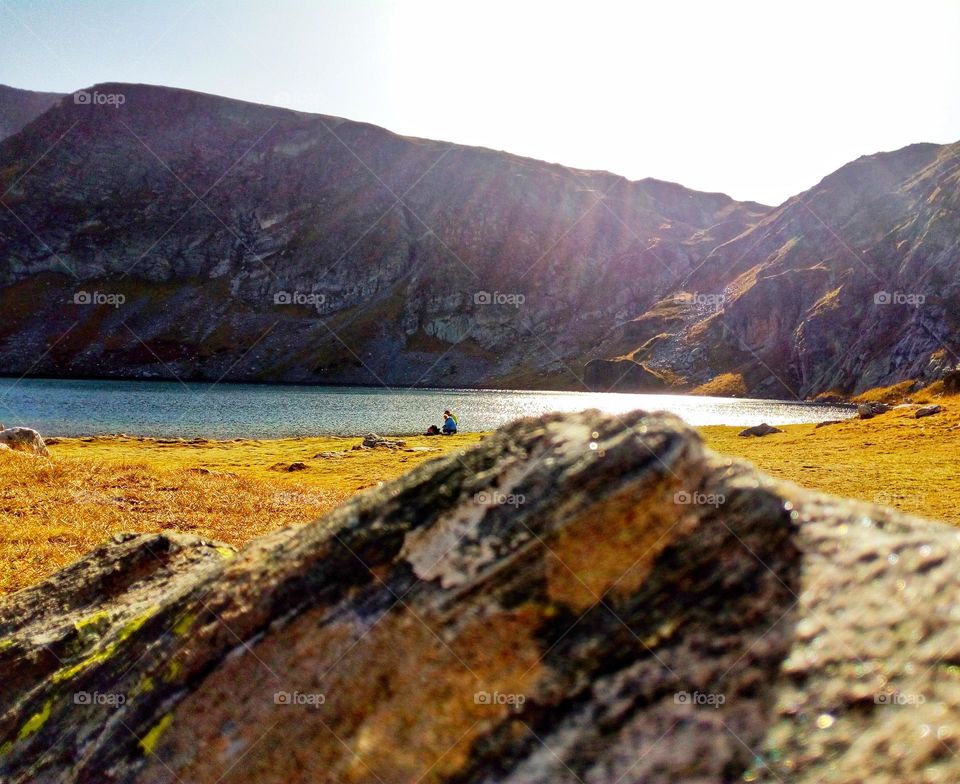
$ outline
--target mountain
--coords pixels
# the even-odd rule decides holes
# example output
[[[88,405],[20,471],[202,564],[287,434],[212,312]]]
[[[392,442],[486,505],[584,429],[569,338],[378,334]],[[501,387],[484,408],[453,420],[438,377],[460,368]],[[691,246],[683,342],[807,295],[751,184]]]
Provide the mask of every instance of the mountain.
[[[609,173],[579,170],[485,149],[405,137],[372,125],[163,87],[104,83],[63,99],[20,132],[0,142],[0,308],[0,360],[7,373],[76,377],[159,378],[408,385],[642,389],[664,388],[771,397],[844,394],[908,378],[932,380],[958,361],[957,325],[960,146],[923,144],[860,158],[775,209],[650,179],[633,182]]]
[[[353,383],[576,386],[585,361],[612,326],[634,317],[698,265],[709,251],[755,225],[770,208],[655,180],[632,182],[609,173],[578,170],[488,150],[400,136],[371,125],[162,87],[106,83],[62,101],[22,133],[0,143],[0,174],[8,210],[0,210],[0,307],[0,361],[9,372],[66,376],[163,377]]]
[[[737,385],[757,395],[802,396],[833,392],[847,394],[908,379],[934,380],[960,360],[960,143],[950,145],[916,144],[894,152],[861,157],[822,180],[817,186],[791,199],[741,235],[714,248],[675,291],[621,329],[614,343],[634,358],[685,377],[690,383],[711,382],[730,373]]]
[[[0,141],[18,132],[33,120],[45,112],[64,97],[63,94],[40,92],[19,89],[0,84]]]

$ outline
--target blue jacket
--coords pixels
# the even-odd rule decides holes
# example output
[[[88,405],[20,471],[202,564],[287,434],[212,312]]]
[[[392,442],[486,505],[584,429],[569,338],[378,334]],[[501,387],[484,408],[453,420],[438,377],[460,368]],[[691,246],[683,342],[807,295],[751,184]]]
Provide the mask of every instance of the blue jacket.
[[[442,428],[444,432],[457,433],[457,423],[455,419],[451,416],[447,416],[444,420],[443,426]]]

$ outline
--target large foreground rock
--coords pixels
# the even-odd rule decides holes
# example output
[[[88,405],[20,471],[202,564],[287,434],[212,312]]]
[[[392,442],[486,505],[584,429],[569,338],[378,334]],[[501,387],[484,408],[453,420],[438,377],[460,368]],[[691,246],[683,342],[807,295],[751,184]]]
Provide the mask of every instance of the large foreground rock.
[[[68,569],[0,604],[0,781],[25,783],[404,782],[585,782],[950,782],[959,780],[960,670],[959,532],[880,508],[808,493],[704,450],[697,436],[672,416],[635,413],[618,418],[589,413],[515,422],[470,451],[427,463],[399,480],[363,494],[317,523],[259,539],[240,554],[191,537],[167,535],[121,537]]]

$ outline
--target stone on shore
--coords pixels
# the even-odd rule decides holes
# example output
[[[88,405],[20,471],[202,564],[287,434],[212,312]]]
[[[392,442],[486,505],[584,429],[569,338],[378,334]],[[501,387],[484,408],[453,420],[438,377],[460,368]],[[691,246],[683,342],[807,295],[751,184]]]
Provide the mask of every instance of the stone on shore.
[[[377,448],[398,449],[406,446],[406,441],[402,439],[388,438],[372,433],[365,436],[359,446],[354,447],[354,449],[365,448],[370,449]]]
[[[49,452],[44,441],[39,432],[33,429],[25,427],[12,427],[0,430],[0,444],[16,451],[22,451],[44,456],[48,456]]]
[[[857,409],[858,415],[860,419],[869,419],[881,414],[885,413],[891,410],[891,406],[885,403],[874,401],[869,402],[858,405]]]
[[[738,435],[742,437],[760,437],[772,434],[784,432],[782,430],[766,423],[761,423],[761,424],[743,429]]]

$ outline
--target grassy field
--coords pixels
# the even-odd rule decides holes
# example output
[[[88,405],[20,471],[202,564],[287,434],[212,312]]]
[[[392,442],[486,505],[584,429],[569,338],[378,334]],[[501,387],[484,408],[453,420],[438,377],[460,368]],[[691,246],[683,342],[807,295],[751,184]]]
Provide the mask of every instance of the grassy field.
[[[256,441],[168,441],[116,437],[54,440],[50,460],[10,451],[0,452],[0,596],[36,582],[123,531],[149,532],[172,528],[239,546],[260,535],[286,526],[311,522],[356,492],[396,477],[428,458],[467,447],[479,441],[480,435],[468,434],[448,437],[416,437],[407,439],[407,448],[425,448],[438,451],[351,450],[361,439],[315,438]],[[294,472],[284,470],[294,462],[303,462],[308,468]],[[314,457],[322,452],[343,453],[336,456]]]
[[[784,433],[758,438],[737,437],[740,428],[706,427],[699,430],[709,446],[719,452],[748,459],[769,474],[811,488],[894,507],[908,513],[941,520],[960,526],[960,475],[958,471],[960,428],[950,430],[960,425],[960,396],[940,401],[944,408],[942,414],[916,420],[911,409],[896,409],[869,420],[854,419],[819,428],[814,425],[783,426]]]
[[[407,449],[439,451],[352,450],[360,438],[313,438],[258,441],[172,441],[115,437],[55,440],[49,460],[12,452],[0,452],[0,595],[34,583],[122,531],[179,530],[241,546],[254,537],[282,527],[310,522],[355,493],[399,475],[426,459],[471,446],[483,437],[479,433],[448,437],[408,437]],[[911,513],[960,524],[960,478],[956,475],[960,416],[960,397],[943,399],[944,413],[918,420],[909,409],[898,409],[870,420],[853,420],[818,429],[811,425],[786,426],[783,433],[760,438],[739,438],[735,427],[707,427],[700,430],[707,444],[719,452],[749,459],[768,473],[812,488],[889,505]],[[294,462],[303,462],[306,470],[286,470]]]

